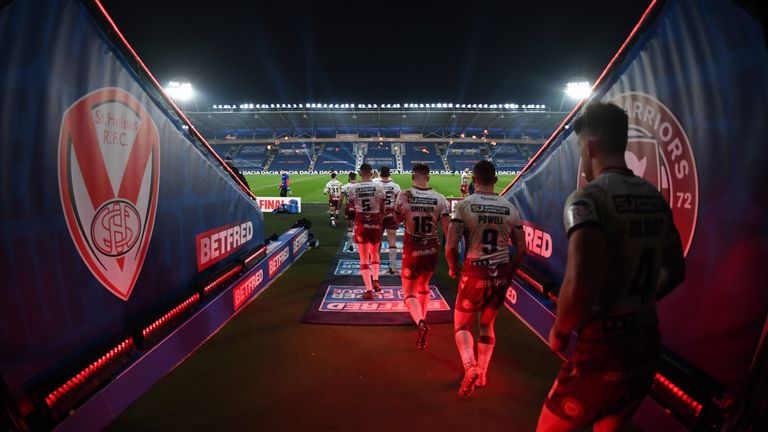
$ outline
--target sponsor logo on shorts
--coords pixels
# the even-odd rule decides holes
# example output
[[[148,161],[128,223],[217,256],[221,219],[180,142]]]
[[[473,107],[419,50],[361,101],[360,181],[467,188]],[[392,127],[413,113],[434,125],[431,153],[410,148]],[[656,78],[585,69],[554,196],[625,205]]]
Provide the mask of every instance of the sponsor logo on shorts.
[[[564,398],[561,405],[564,413],[569,416],[574,418],[578,418],[583,414],[584,410],[582,404],[578,401],[572,398]]]
[[[679,232],[686,256],[690,248],[695,232],[698,215],[699,194],[697,169],[692,147],[685,131],[673,112],[659,100],[648,94],[637,92],[631,92],[618,95],[609,101],[621,107],[627,112],[629,119],[629,137],[625,159],[629,167],[635,174],[655,185],[665,198],[671,207],[675,224]],[[578,179],[578,187],[582,187],[586,182],[580,160]]]
[[[131,94],[119,88],[103,88],[87,94],[68,107],[61,121],[58,152],[58,170],[60,198],[69,233],[81,258],[96,279],[111,293],[123,300],[128,300],[142,268],[153,231],[158,198],[160,159],[159,133],[157,126],[144,105]]]
[[[438,253],[437,249],[433,247],[434,248],[416,250],[412,251],[411,256],[414,257],[424,256],[429,255],[433,255]]]

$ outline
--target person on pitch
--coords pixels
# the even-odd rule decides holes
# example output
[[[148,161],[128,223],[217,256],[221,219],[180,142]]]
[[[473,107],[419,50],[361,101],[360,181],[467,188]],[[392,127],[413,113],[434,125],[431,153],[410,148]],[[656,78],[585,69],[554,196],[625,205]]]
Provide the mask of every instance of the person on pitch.
[[[556,318],[549,335],[549,344],[556,353],[564,350],[574,329],[580,329],[573,357],[564,363],[542,409],[538,423],[537,431],[564,431],[594,425],[594,430],[611,431],[621,430],[637,410],[653,382],[660,353],[660,337],[655,304],[684,280],[685,268],[683,248],[669,204],[654,185],[635,175],[627,168],[625,157],[628,135],[628,116],[619,106],[607,103],[592,103],[574,123],[586,178],[589,183],[569,196],[565,202],[563,217],[568,240],[567,260],[564,279],[558,295]]]
[[[396,233],[399,224],[396,220],[395,213],[395,205],[397,198],[401,191],[401,187],[390,178],[391,172],[389,167],[385,166],[380,168],[381,175],[381,179],[380,183],[384,189],[385,195],[385,210],[383,220],[383,226],[387,234],[389,263],[388,274],[396,274],[395,266],[397,254]]]
[[[469,168],[465,168],[461,174],[460,187],[460,195],[463,199],[469,195],[469,183],[471,175],[469,171]]]
[[[353,233],[355,212],[354,211],[354,204],[349,200],[348,191],[352,185],[356,184],[356,173],[351,171],[348,175],[348,183],[344,184],[341,189],[342,195],[342,200],[344,203],[346,224],[347,228],[347,242],[348,246],[347,251],[351,252],[354,251],[354,237]]]
[[[331,175],[331,180],[326,183],[324,190],[324,194],[329,195],[329,212],[331,224],[334,229],[337,225],[337,221],[339,214],[339,208],[341,197],[341,192],[342,184],[336,179],[337,175],[334,171]]]
[[[373,290],[381,292],[379,281],[380,260],[379,251],[383,232],[382,219],[385,206],[385,196],[384,191],[380,183],[374,183],[371,178],[372,172],[370,164],[364,162],[359,169],[361,182],[351,185],[347,191],[349,200],[354,206],[355,213],[354,236],[360,259],[360,270],[366,289],[362,299],[373,300]]]
[[[426,321],[430,296],[429,282],[435,270],[439,254],[440,244],[438,233],[438,224],[442,225],[443,231],[447,230],[449,218],[448,204],[444,196],[428,187],[430,168],[424,164],[415,164],[412,170],[413,186],[400,194],[395,205],[395,212],[398,222],[403,222],[405,228],[401,277],[405,304],[414,322],[418,326],[417,349],[426,348],[429,327]]]
[[[284,171],[281,174],[281,182],[279,188],[279,193],[280,197],[287,197],[289,193],[290,189],[289,185],[290,183],[288,172]]]
[[[453,217],[448,230],[446,253],[450,278],[456,278],[459,273],[458,252],[460,239],[464,237],[466,254],[459,284],[454,313],[455,340],[465,371],[459,392],[460,397],[470,397],[476,387],[486,386],[486,374],[495,344],[494,322],[511,282],[511,278],[522,261],[526,252],[525,236],[518,211],[508,200],[494,193],[494,186],[497,181],[495,166],[489,161],[480,161],[472,168],[473,181],[476,186],[475,193],[455,204]],[[477,317],[480,325],[476,357],[474,340],[471,329]],[[511,257],[508,247],[511,240],[516,253]]]

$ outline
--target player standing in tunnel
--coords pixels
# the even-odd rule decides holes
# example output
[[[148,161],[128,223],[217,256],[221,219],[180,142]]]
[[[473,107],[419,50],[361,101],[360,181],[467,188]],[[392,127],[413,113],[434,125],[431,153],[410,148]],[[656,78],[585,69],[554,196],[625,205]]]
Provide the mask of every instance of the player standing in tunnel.
[[[563,218],[569,240],[566,270],[557,303],[557,317],[548,337],[551,348],[558,353],[566,347],[572,331],[580,329],[573,358],[564,363],[542,409],[538,423],[538,431],[567,431],[594,424],[594,430],[619,431],[638,409],[653,381],[660,350],[660,337],[655,303],[683,281],[685,271],[682,245],[668,203],[652,184],[634,175],[624,162],[628,133],[628,115],[616,105],[596,103],[588,105],[575,124],[587,185],[571,194],[566,201]]]
[[[395,274],[395,264],[397,255],[396,232],[399,225],[395,217],[395,205],[397,198],[401,191],[400,186],[390,179],[390,168],[384,165],[381,169],[381,178],[380,183],[385,191],[385,212],[383,220],[383,226],[387,233],[388,249],[389,265],[388,274]]]
[[[380,265],[379,250],[383,232],[382,219],[385,201],[384,191],[380,183],[371,181],[372,170],[369,164],[363,163],[359,170],[361,181],[351,186],[348,190],[348,197],[355,210],[355,224],[354,233],[360,259],[360,270],[366,289],[363,298],[367,300],[373,299],[373,290],[380,293],[379,275]]]

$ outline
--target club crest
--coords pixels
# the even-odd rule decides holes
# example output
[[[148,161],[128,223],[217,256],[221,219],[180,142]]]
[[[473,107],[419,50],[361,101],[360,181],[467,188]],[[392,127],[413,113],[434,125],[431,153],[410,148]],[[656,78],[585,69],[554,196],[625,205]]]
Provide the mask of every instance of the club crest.
[[[107,290],[123,300],[129,298],[141,270],[152,234],[158,198],[160,153],[158,128],[145,108],[134,96],[119,88],[103,88],[87,94],[71,105],[64,114],[60,128],[58,165],[60,198],[68,229],[78,252],[91,272]]]

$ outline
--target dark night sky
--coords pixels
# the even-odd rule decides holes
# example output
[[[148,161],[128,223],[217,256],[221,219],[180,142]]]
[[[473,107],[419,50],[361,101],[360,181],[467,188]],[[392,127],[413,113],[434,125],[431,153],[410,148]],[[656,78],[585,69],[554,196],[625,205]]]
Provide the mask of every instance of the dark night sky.
[[[469,1],[451,7],[445,2],[423,2],[363,1],[344,3],[329,1],[303,2],[288,0],[272,2],[220,0],[200,5],[173,0],[134,1],[102,0],[118,26],[161,83],[183,75],[194,84],[200,108],[216,103],[296,103],[315,102],[338,103],[362,102],[371,103],[434,102],[475,103],[532,103],[561,104],[563,84],[576,75],[594,81],[648,6],[649,0],[593,1],[561,1],[545,0],[489,2]]]

